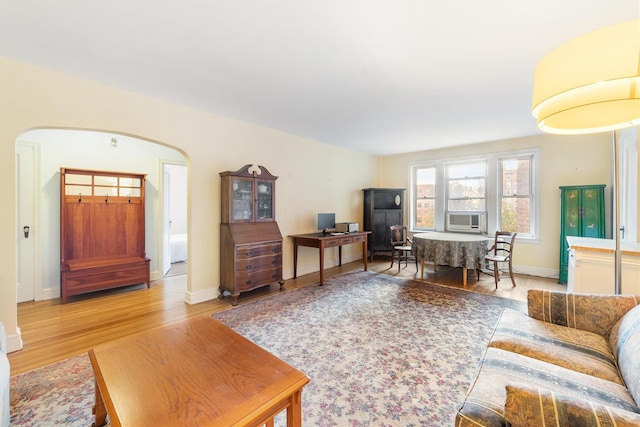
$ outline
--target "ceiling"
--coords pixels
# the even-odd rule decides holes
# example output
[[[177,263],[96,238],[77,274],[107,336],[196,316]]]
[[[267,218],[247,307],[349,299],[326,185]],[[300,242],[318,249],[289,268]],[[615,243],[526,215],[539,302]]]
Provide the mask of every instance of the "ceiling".
[[[269,127],[318,141],[379,156],[539,134],[530,110],[534,67],[547,52],[568,40],[601,27],[640,17],[640,0],[161,0],[99,1],[95,0],[0,0],[0,55],[176,103]]]

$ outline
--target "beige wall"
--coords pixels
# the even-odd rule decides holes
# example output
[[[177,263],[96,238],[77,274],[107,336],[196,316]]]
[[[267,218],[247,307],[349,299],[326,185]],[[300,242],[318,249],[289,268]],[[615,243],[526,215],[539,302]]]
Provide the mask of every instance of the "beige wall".
[[[46,127],[99,130],[127,134],[174,147],[184,153],[188,164],[190,254],[187,301],[196,302],[216,297],[219,281],[220,171],[236,170],[247,164],[263,165],[279,178],[277,182],[277,220],[285,240],[284,251],[284,273],[286,279],[292,275],[292,248],[287,235],[314,231],[317,211],[334,211],[338,220],[359,220],[362,216],[362,189],[376,185],[378,162],[374,157],[349,151],[262,127],[169,103],[18,62],[0,58],[0,180],[0,197],[4,206],[0,213],[0,319],[6,326],[11,350],[19,346],[16,303],[16,240],[17,232],[15,198],[15,144],[20,134],[30,129]],[[317,249],[303,248],[300,253],[299,270],[301,274],[317,270]],[[362,257],[361,250],[354,246],[345,249],[344,258],[348,260]],[[330,255],[327,266],[336,261]]]
[[[540,180],[541,195],[540,228],[540,240],[536,243],[519,243],[514,258],[514,264],[520,267],[520,271],[545,276],[555,273],[556,277],[559,266],[559,213],[560,207],[559,186],[566,185],[606,184],[607,204],[607,211],[610,216],[611,172],[611,155],[612,149],[611,134],[606,133],[593,135],[573,136],[543,135],[436,150],[386,157],[380,160],[382,184],[388,187],[409,187],[407,171],[410,163],[462,156],[471,156],[534,148],[540,148],[541,175]],[[607,218],[607,225],[612,223]]]

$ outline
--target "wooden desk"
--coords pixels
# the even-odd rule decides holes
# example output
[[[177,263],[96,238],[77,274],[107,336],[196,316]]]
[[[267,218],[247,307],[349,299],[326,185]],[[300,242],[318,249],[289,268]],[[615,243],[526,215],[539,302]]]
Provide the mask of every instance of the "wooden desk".
[[[107,412],[112,426],[252,426],[273,425],[274,416],[287,409],[287,426],[301,427],[301,390],[309,381],[307,376],[209,316],[204,316],[131,336],[101,345],[88,352],[96,379],[96,404],[94,408],[96,426],[104,425]]]
[[[339,265],[342,265],[342,246],[351,244],[362,243],[363,251],[363,256],[364,270],[367,270],[367,247],[368,235],[372,233],[369,231],[349,233],[339,235],[324,234],[323,232],[307,234],[295,235],[288,236],[293,238],[294,247],[293,252],[293,262],[294,272],[293,277],[297,278],[297,269],[298,247],[303,246],[317,248],[319,249],[319,261],[320,285],[323,285],[324,255],[324,249],[331,247],[338,247],[339,255]]]
[[[481,268],[488,248],[488,242],[494,238],[476,234],[454,233],[446,232],[428,232],[413,235],[413,245],[416,256],[421,260],[421,278],[424,279],[424,260],[434,262],[434,271],[438,265],[447,265],[453,267],[463,267],[463,286],[466,287],[467,281],[467,269],[470,268],[474,270]]]

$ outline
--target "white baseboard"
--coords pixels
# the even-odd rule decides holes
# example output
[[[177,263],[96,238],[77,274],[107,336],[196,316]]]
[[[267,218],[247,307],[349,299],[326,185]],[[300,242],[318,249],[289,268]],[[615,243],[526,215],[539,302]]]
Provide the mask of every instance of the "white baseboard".
[[[212,300],[217,298],[219,294],[218,288],[210,288],[197,291],[193,292],[188,290],[185,294],[185,302],[189,304],[195,304],[203,302]]]
[[[47,288],[43,289],[42,296],[42,300],[47,300],[51,299],[60,298],[61,297],[60,293],[61,293],[59,286],[55,288]]]
[[[559,271],[556,269],[552,269],[532,266],[516,265],[514,263],[513,267],[514,273],[522,274],[544,278],[558,279],[559,275]]]
[[[16,327],[16,333],[7,335],[6,339],[7,347],[7,352],[9,353],[17,351],[22,350],[23,346],[23,342],[21,336],[21,332],[19,327]]]

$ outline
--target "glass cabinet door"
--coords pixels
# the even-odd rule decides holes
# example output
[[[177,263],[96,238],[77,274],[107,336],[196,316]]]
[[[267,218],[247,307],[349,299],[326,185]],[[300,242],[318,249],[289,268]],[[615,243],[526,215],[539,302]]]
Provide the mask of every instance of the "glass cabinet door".
[[[235,178],[232,181],[232,187],[233,201],[232,214],[233,220],[242,220],[251,221],[253,218],[253,180],[249,179]]]
[[[257,220],[265,220],[274,218],[273,212],[274,208],[273,203],[274,198],[273,195],[273,187],[274,183],[271,181],[263,181],[257,180],[257,203],[256,210]]]

